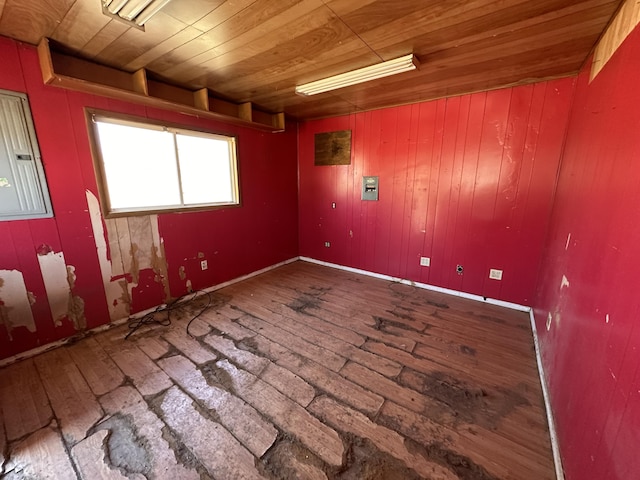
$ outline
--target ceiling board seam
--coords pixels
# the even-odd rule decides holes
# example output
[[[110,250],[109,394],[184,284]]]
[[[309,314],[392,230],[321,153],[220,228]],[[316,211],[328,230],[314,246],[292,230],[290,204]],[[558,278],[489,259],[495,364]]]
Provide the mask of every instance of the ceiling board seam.
[[[224,24],[228,22],[232,19],[239,15],[240,15],[246,10],[256,3],[259,0],[255,0],[237,12],[220,23],[213,27],[205,33],[219,27]],[[194,22],[194,24],[196,23],[198,22]]]
[[[325,7],[330,10],[332,14],[350,30],[367,48],[382,61],[385,61],[380,54],[376,51],[356,32],[352,29],[348,23],[344,21],[342,17],[337,14],[326,2],[325,0],[321,0]]]
[[[78,51],[83,53],[86,56],[84,53],[84,48],[106,28],[110,24],[112,20],[110,19],[104,26],[96,31],[96,32],[85,44],[78,48]]]
[[[189,26],[190,26],[204,32],[205,33],[206,32],[194,26],[195,24],[199,22],[206,17],[212,14],[222,6],[224,2],[222,2],[213,9],[200,17],[196,20],[191,22]],[[168,14],[170,16],[172,16],[172,18],[176,18],[172,15]],[[255,3],[256,0],[251,4]]]
[[[57,21],[57,25],[56,26],[51,33],[45,36],[52,38],[58,29],[62,23],[62,21],[69,13],[78,0],[75,0],[75,1],[71,3],[69,7],[64,13]],[[56,6],[54,5],[52,6],[50,2],[47,0],[45,0],[45,4],[46,2],[52,10]]]

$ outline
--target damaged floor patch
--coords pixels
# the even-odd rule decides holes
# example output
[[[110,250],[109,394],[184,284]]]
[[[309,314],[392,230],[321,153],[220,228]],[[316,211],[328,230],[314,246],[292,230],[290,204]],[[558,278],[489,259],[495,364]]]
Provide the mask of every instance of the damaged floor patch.
[[[104,441],[105,457],[109,464],[118,469],[124,474],[138,473],[147,476],[151,470],[151,456],[147,449],[147,441],[138,435],[131,417],[123,415],[114,415],[97,426],[95,430],[107,430],[108,434]]]

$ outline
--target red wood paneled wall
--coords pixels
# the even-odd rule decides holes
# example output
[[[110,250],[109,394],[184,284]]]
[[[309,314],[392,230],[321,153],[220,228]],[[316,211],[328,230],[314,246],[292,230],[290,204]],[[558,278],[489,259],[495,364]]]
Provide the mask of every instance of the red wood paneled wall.
[[[589,67],[580,74],[570,121],[548,240],[534,309],[567,479],[627,480],[640,478],[640,292],[640,128],[640,29],[636,28],[592,83],[588,83]],[[545,324],[550,313],[551,319],[548,332]]]
[[[87,106],[159,119],[218,132],[238,135],[242,207],[197,213],[160,215],[158,219],[160,236],[164,239],[171,291],[176,296],[186,293],[186,287],[179,277],[178,266],[186,266],[194,288],[204,288],[296,256],[297,250],[296,124],[288,125],[288,133],[271,134],[99,97],[59,89],[43,85],[35,48],[0,37],[0,88],[28,94],[56,218],[27,221],[0,222],[0,270],[17,270],[23,273],[27,289],[34,294],[36,301],[32,306],[37,330],[33,334],[23,327],[13,329],[11,341],[5,328],[0,323],[0,359],[76,333],[73,326],[65,320],[61,326],[54,326],[36,252],[38,245],[50,245],[55,252],[63,252],[67,264],[75,265],[77,278],[74,293],[84,299],[88,328],[109,322],[109,316],[85,193],[87,189],[97,195],[96,182],[91,159],[83,108]],[[132,310],[137,311],[163,302],[162,290],[153,279],[142,279],[133,293]],[[199,267],[199,251],[209,260],[209,270],[201,271]]]
[[[574,79],[560,80],[303,123],[299,132],[299,167],[300,251],[303,256],[521,304],[530,305],[534,291],[540,256],[547,229],[556,178],[574,85]],[[350,166],[314,166],[314,134],[344,129],[352,130],[352,160]],[[380,176],[380,198],[378,202],[360,200],[362,175]],[[489,279],[490,268],[503,270],[503,281]],[[420,256],[431,257],[431,267],[420,267]],[[463,265],[463,275],[456,274],[456,265]]]

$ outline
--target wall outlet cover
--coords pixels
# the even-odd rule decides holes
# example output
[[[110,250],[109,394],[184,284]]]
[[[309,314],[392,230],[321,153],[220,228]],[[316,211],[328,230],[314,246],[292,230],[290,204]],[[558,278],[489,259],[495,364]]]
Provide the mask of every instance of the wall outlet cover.
[[[423,266],[430,266],[430,257],[420,257],[420,265]]]
[[[501,280],[502,280],[503,271],[502,270],[494,269],[490,269],[489,276],[490,279]]]

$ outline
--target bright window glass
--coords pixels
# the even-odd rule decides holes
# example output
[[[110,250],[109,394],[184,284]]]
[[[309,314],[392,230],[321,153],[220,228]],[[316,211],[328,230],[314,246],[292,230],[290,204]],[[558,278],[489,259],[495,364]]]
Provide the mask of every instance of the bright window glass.
[[[92,119],[95,126],[95,144],[99,154],[98,176],[101,180],[103,194],[108,205],[107,214],[130,213],[169,210],[176,210],[238,204],[236,145],[234,137],[210,134],[94,115]]]
[[[231,164],[228,159],[232,152],[230,143],[224,138],[219,139],[179,134],[176,137],[181,170],[182,189],[184,193],[184,202],[189,205],[213,203],[228,203],[233,201],[234,195],[234,177]]]

